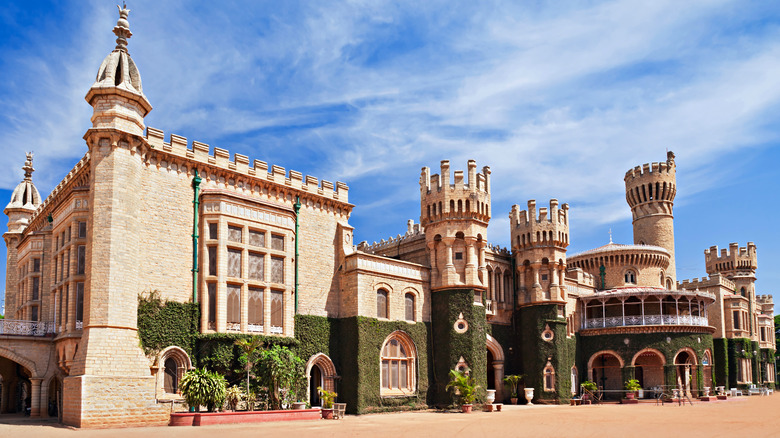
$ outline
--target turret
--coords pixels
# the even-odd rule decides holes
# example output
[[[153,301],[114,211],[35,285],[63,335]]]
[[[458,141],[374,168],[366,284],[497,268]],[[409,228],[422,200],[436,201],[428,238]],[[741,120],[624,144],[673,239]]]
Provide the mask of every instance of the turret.
[[[527,202],[528,210],[519,211],[519,205],[513,205],[509,216],[513,252],[515,256],[520,286],[519,303],[559,301],[565,300],[564,278],[566,266],[566,249],[569,244],[568,204],[559,205],[558,199],[551,199],[548,207],[537,208],[535,199]]]
[[[32,165],[33,153],[27,153],[25,164],[22,169],[25,173],[24,178],[17,186],[12,193],[10,201],[4,209],[4,214],[8,216],[8,231],[3,235],[7,250],[6,282],[5,301],[6,315],[13,315],[19,305],[16,295],[16,286],[19,280],[17,265],[18,258],[17,247],[30,220],[42,201],[39,193],[32,181],[31,175],[35,171]]]
[[[431,175],[429,167],[422,168],[420,183],[421,193],[421,224],[424,228],[430,255],[430,263],[432,270],[432,288],[463,287],[485,288],[487,273],[484,257],[484,251],[487,227],[491,216],[490,195],[490,169],[486,166],[478,174],[476,162],[469,159],[467,174],[468,180],[464,180],[464,172],[456,169],[451,176],[449,160],[442,160],[439,174]]]
[[[647,163],[630,170],[625,174],[626,199],[632,211],[635,244],[660,246],[666,249],[670,254],[670,263],[665,276],[667,280],[667,288],[672,287],[676,282],[673,216],[673,204],[676,193],[676,166],[674,160],[674,153],[670,151],[667,154],[667,161],[659,163]]]

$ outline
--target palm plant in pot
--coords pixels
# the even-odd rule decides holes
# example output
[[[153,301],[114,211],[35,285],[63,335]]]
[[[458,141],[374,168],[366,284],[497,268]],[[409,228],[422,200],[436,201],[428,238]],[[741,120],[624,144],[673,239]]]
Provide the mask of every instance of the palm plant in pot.
[[[334,401],[338,394],[335,392],[326,390],[319,386],[317,389],[321,399],[322,403],[321,415],[323,419],[333,419],[333,405]]]
[[[627,391],[626,398],[629,399],[634,399],[637,391],[642,389],[637,379],[630,379],[625,382],[624,386]]]
[[[582,398],[584,400],[589,400],[597,389],[597,384],[592,381],[588,380],[581,383],[581,387],[583,391]]]
[[[471,413],[473,405],[472,404],[476,395],[476,391],[480,386],[475,385],[473,377],[470,376],[468,368],[464,370],[457,370],[459,369],[450,370],[450,382],[447,384],[446,389],[454,389],[455,395],[457,395],[458,399],[464,413]]]
[[[523,381],[525,376],[523,373],[519,375],[508,375],[504,377],[504,382],[510,387],[511,393],[511,403],[516,405],[518,400],[518,392],[520,385]]]

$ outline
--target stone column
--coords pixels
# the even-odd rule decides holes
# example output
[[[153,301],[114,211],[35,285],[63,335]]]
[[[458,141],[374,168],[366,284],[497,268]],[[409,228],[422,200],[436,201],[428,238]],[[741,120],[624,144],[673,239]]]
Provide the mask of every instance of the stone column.
[[[443,278],[442,276],[441,286],[449,286],[454,284],[457,276],[456,270],[453,261],[453,244],[456,238],[452,237],[447,237],[442,239],[442,241],[445,245],[446,257],[446,263]]]
[[[504,365],[503,361],[493,361],[494,375],[494,385],[496,389],[496,402],[503,403],[504,399],[504,386],[503,382],[504,374]]]
[[[43,379],[39,378],[31,378],[31,417],[37,417],[41,416],[41,384]]]
[[[431,270],[431,283],[432,287],[438,287],[440,284],[440,276],[441,274],[437,265],[436,254],[436,241],[429,241],[427,244],[429,255],[429,262]]]
[[[558,268],[559,282],[558,282],[560,290],[560,297],[562,300],[566,300],[565,274],[566,267],[565,264],[561,264]]]
[[[518,305],[520,302],[520,298],[521,296],[524,303],[527,297],[527,292],[525,289],[526,286],[525,281],[525,275],[526,267],[523,265],[518,265],[516,269],[517,269],[517,273],[519,280],[519,291],[523,294],[518,293]]]
[[[475,251],[475,246],[477,243],[476,238],[472,237],[465,237],[466,247],[466,254],[465,277],[465,283],[468,285],[480,285],[478,278],[478,274],[477,267],[478,257]]]
[[[542,301],[543,297],[543,291],[540,282],[540,275],[541,261],[536,261],[531,264],[533,282],[531,298],[532,301]]]
[[[485,259],[485,253],[486,241],[482,240],[483,241],[477,241],[476,247],[477,245],[478,264],[479,276],[483,286],[486,286],[487,278],[487,267]]]

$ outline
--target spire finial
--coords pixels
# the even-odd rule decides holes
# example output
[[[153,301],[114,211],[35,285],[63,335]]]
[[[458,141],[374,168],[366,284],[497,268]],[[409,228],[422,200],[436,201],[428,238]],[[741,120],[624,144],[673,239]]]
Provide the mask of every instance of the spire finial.
[[[122,6],[117,5],[120,17],[113,31],[117,37],[116,41],[117,43],[115,50],[127,52],[127,39],[131,37],[132,33],[129,28],[128,15],[130,11],[124,2]]]
[[[27,152],[26,155],[26,159],[25,164],[22,169],[25,171],[25,175],[24,179],[29,182],[31,179],[32,172],[34,172],[34,169],[32,165],[33,156],[33,152]]]
[[[610,227],[609,230],[609,243],[611,244],[613,243],[612,236],[612,231]]]

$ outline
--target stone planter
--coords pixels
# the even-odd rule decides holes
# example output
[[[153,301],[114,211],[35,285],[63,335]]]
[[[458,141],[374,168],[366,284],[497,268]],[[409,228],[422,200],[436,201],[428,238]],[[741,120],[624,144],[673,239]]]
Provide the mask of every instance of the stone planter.
[[[293,410],[301,410],[306,408],[306,402],[293,402],[292,407]]]
[[[534,396],[534,388],[524,388],[525,396],[528,405],[533,405],[532,400]]]
[[[471,413],[472,411],[473,405],[471,404],[463,404],[462,407],[462,412],[465,413]]]
[[[486,403],[491,404],[495,402],[496,392],[496,390],[487,390],[486,401]]]

